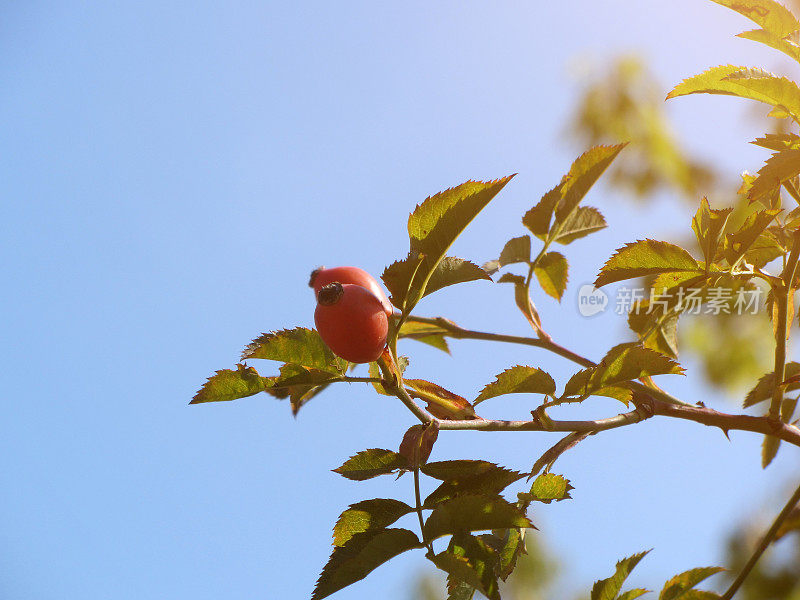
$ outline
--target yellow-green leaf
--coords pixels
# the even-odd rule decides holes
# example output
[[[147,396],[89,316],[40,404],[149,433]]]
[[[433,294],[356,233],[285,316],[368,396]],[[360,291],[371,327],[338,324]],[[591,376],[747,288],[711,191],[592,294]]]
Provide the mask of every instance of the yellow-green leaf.
[[[568,278],[568,263],[566,258],[559,252],[548,252],[541,257],[537,263],[534,272],[540,285],[545,293],[560,301],[566,289]]]
[[[715,210],[710,208],[707,198],[704,197],[699,208],[692,221],[692,228],[697,238],[706,263],[713,263],[719,245],[720,235],[724,228],[729,216],[733,209],[729,208]]]
[[[689,570],[673,577],[666,582],[659,596],[659,600],[690,600],[688,592],[693,590],[694,587],[709,577],[720,572],[725,571],[725,569],[720,567],[703,567]]]
[[[556,208],[556,224],[564,224],[573,211],[589,190],[628,143],[614,145],[606,146],[601,145],[593,147],[577,158],[571,166],[569,171],[564,177],[560,191],[561,199]]]
[[[253,395],[263,391],[271,384],[272,378],[260,377],[255,368],[239,364],[236,370],[225,369],[217,371],[215,375],[211,376],[195,395],[190,404],[220,401],[228,401]]]
[[[683,248],[666,242],[649,239],[645,239],[630,243],[619,249],[615,253],[603,266],[595,282],[595,288],[614,282],[643,276],[671,272],[698,272],[702,270],[695,259]]]
[[[770,104],[774,104],[768,95],[742,87],[740,81],[728,79],[730,75],[741,72],[748,72],[747,67],[730,65],[721,65],[709,69],[697,75],[686,79],[679,84],[667,95],[667,99],[692,94],[703,93],[729,95],[747,98]]]
[[[363,532],[387,527],[403,516],[415,510],[400,500],[379,498],[361,501],[351,505],[341,514],[334,527],[333,534],[333,546],[342,546],[355,535]]]
[[[630,556],[618,562],[617,561],[615,573],[612,577],[595,582],[591,592],[591,600],[616,600],[623,584],[633,569],[650,550]]]
[[[573,488],[570,484],[569,480],[560,475],[549,473],[545,473],[538,476],[534,481],[530,490],[530,499],[545,503],[549,503],[555,501],[560,501],[571,498],[569,493]]]
[[[497,577],[496,573],[498,560],[496,550],[480,538],[462,533],[454,536],[447,550],[428,558],[440,569],[444,571],[449,575],[448,582],[453,582],[452,591],[461,588],[463,598],[465,592],[467,599],[471,595],[460,585],[455,582],[462,582],[479,591],[490,600],[500,600]]]
[[[563,186],[563,182],[547,192],[536,205],[526,212],[522,219],[523,225],[529,229],[539,239],[544,240],[548,237],[553,216],[555,212],[555,207],[561,199],[561,193]]]
[[[596,208],[588,206],[578,206],[566,220],[561,225],[559,232],[553,241],[566,245],[573,241],[605,228],[607,225],[604,217]]]
[[[527,235],[513,238],[507,242],[502,250],[498,261],[500,267],[516,263],[527,263],[530,261],[531,247],[531,238]]]
[[[734,265],[753,245],[762,233],[781,211],[774,209],[768,209],[756,212],[747,217],[739,229],[735,232],[726,234],[724,249],[724,256],[730,265]]]
[[[758,172],[758,176],[752,184],[748,196],[751,201],[756,200],[765,195],[771,192],[785,182],[800,174],[800,149],[788,149],[777,152],[773,155]]]
[[[436,266],[425,289],[424,297],[445,287],[456,284],[461,283],[480,280],[487,280],[492,281],[490,275],[480,267],[470,261],[453,257],[444,257]]]
[[[726,76],[724,80],[739,86],[746,91],[735,94],[741,97],[759,100],[780,108],[790,115],[796,122],[800,123],[800,88],[792,81],[784,77],[779,77],[763,70],[750,68],[732,73]]]
[[[716,3],[730,8],[751,20],[764,29],[777,37],[782,38],[800,29],[800,24],[791,12],[784,6],[773,0],[711,0]]]
[[[362,451],[351,457],[341,466],[333,470],[346,478],[357,481],[361,481],[373,478],[380,475],[391,473],[400,469],[405,469],[409,467],[407,459],[398,453],[389,450],[375,448]]]
[[[538,368],[526,366],[517,365],[498,374],[495,381],[486,385],[475,400],[474,405],[487,399],[507,394],[524,393],[555,395],[556,385],[552,377],[546,372]]]
[[[333,354],[316,331],[304,328],[289,329],[263,334],[251,342],[242,354],[242,359],[267,359],[296,364],[334,373],[344,373],[347,363]]]
[[[738,34],[737,37],[761,43],[785,53],[787,55],[800,63],[800,46],[793,42],[762,29],[754,29]]]

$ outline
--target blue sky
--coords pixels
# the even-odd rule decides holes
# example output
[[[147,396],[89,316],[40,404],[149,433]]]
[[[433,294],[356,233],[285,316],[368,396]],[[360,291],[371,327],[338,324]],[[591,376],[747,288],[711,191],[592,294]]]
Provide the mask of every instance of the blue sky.
[[[722,63],[780,65],[776,56],[732,36],[750,26],[744,19],[708,1],[609,2],[497,3],[31,2],[4,5],[0,22],[2,237],[0,264],[6,291],[0,300],[5,424],[0,444],[0,596],[21,600],[104,598],[307,598],[330,550],[330,528],[346,504],[371,496],[411,497],[410,480],[350,483],[329,471],[361,448],[396,446],[413,418],[400,404],[355,386],[327,391],[292,419],[288,405],[263,395],[231,403],[188,407],[189,398],[212,371],[233,365],[245,344],[262,331],[313,324],[313,297],[306,286],[308,272],[317,265],[359,264],[376,275],[408,250],[404,219],[425,196],[468,179],[520,173],[455,246],[454,254],[480,262],[495,257],[505,240],[523,232],[518,218],[563,175],[577,152],[562,135],[578,87],[568,72],[576,58],[608,59],[621,52],[642,52],[666,87],[708,66]],[[609,573],[620,557],[655,546],[635,581],[653,587],[683,569],[720,562],[722,534],[751,508],[777,505],[798,453],[786,448],[766,473],[759,468],[759,436],[733,433],[731,444],[717,431],[679,422],[654,421],[591,439],[562,459],[558,467],[575,484],[574,501],[535,509],[531,517],[555,552],[569,563],[570,589],[582,589]],[[553,337],[594,358],[626,335],[622,321],[610,313],[587,321],[576,314],[573,295],[616,247],[635,238],[687,232],[692,209],[664,197],[646,210],[601,187],[589,199],[605,213],[612,227],[568,248],[572,281],[562,307],[544,297],[538,305]],[[745,143],[763,131],[734,99],[709,97],[675,100],[667,109],[692,150],[735,173],[759,168],[765,153]],[[448,357],[409,342],[413,373],[471,397],[500,370],[519,362],[543,367],[564,379],[574,368],[548,356],[462,341]],[[503,286],[471,284],[443,291],[419,305],[420,314],[445,315],[468,327],[520,334],[526,327]],[[543,434],[453,434],[441,435],[433,458],[487,458],[524,470],[556,438]],[[336,597],[402,599],[425,560],[408,554]],[[731,410],[736,406],[703,386],[689,362],[689,378],[662,385],[688,399]],[[504,416],[524,416],[530,408],[523,398],[484,405]],[[576,414],[597,416],[618,410],[601,402]]]

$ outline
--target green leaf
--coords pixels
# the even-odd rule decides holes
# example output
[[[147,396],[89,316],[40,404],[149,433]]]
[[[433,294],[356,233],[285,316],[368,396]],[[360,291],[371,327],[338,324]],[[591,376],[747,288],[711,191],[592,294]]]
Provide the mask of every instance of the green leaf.
[[[499,496],[463,495],[438,504],[426,521],[424,527],[425,539],[432,540],[451,533],[511,528],[515,527],[528,528],[533,526],[526,516],[515,506]]]
[[[523,474],[499,466],[493,465],[492,469],[482,473],[470,476],[451,478],[445,481],[432,492],[425,500],[423,504],[423,508],[433,508],[438,504],[456,497],[465,495],[498,494],[511,484],[523,478]]]
[[[267,359],[296,364],[338,374],[345,372],[347,362],[333,354],[315,330],[298,327],[294,329],[263,334],[251,342],[242,354],[242,359]]]
[[[217,371],[214,375],[208,378],[206,382],[193,398],[189,404],[222,401],[228,401],[253,395],[263,391],[270,385],[272,378],[260,377],[255,368],[239,364],[236,370],[225,369]]]
[[[629,243],[615,252],[603,266],[594,284],[597,288],[614,282],[644,276],[670,272],[698,272],[702,270],[698,263],[687,251],[680,247],[666,242],[649,239]]]
[[[762,444],[762,468],[767,468],[777,454],[781,443],[780,439],[773,436],[765,435]]]
[[[732,74],[749,71],[745,66],[722,65],[708,69],[702,73],[686,79],[679,84],[668,94],[666,99],[692,94],[701,93],[728,95],[736,96],[759,101],[769,104],[774,104],[769,96],[743,87],[740,80],[732,80],[727,78]]]
[[[792,81],[784,77],[779,77],[763,70],[751,68],[729,74],[724,79],[744,88],[742,92],[736,95],[741,97],[759,100],[780,108],[791,116],[795,121],[800,123],[800,88]]]
[[[758,172],[758,176],[753,183],[748,195],[751,201],[757,200],[779,187],[786,181],[800,174],[800,149],[790,149],[777,152],[772,156]]]
[[[394,523],[401,517],[415,510],[403,502],[392,499],[383,499],[379,498],[361,501],[351,505],[341,514],[334,527],[333,534],[333,546],[342,546],[356,534],[377,529],[383,529]]]
[[[531,252],[531,238],[527,235],[513,238],[507,242],[501,252],[498,262],[501,268],[510,264],[519,263],[529,263]]]
[[[776,209],[768,209],[756,212],[747,217],[744,222],[737,231],[726,235],[723,253],[726,259],[730,265],[734,265],[753,245],[762,233],[781,211]]]
[[[725,227],[729,216],[733,209],[729,208],[715,210],[710,208],[707,198],[704,197],[699,208],[692,221],[692,228],[697,238],[706,263],[709,264],[713,263],[716,255],[719,244],[720,236]]]
[[[456,580],[451,575],[448,579],[448,595],[447,600],[472,600],[476,591],[474,587],[463,581]]]
[[[335,547],[316,584],[311,600],[320,600],[349,585],[364,578],[377,567],[394,557],[408,550],[423,547],[414,533],[405,529],[380,529],[356,534],[342,546]]]
[[[683,370],[674,360],[664,355],[636,344],[625,343],[613,347],[598,364],[596,367],[577,372],[567,383],[564,392],[564,396],[578,396],[593,393],[606,387],[631,381],[644,377],[662,374],[683,374]]]
[[[627,144],[627,143],[608,146],[594,146],[576,159],[565,176],[561,188],[561,199],[556,208],[556,222],[562,226],[567,223],[568,218],[589,190]]]
[[[278,388],[284,388],[303,385],[308,386],[316,386],[336,381],[342,376],[326,371],[322,371],[315,369],[310,369],[303,366],[291,363],[287,363],[281,370],[281,375],[273,379],[269,387]]]
[[[524,393],[543,394],[553,396],[556,391],[556,384],[552,377],[546,372],[537,368],[518,365],[505,370],[497,376],[495,381],[485,386],[473,403],[473,406],[487,399],[507,394]]]
[[[419,342],[427,344],[443,351],[449,354],[450,352],[446,337],[449,333],[447,330],[439,326],[417,321],[411,316],[403,324],[399,333],[399,337],[413,339]]]
[[[447,550],[430,558],[438,568],[449,574],[453,580],[463,582],[474,588],[491,600],[500,600],[496,572],[497,558],[496,551],[479,538],[463,534],[455,535]]]
[[[546,193],[537,204],[524,214],[522,221],[523,225],[529,229],[535,236],[542,240],[547,239],[556,206],[561,199],[561,193],[563,186],[563,182]]]
[[[649,590],[642,588],[636,588],[627,591],[617,597],[617,600],[633,600],[649,592]]]
[[[791,12],[784,6],[773,0],[711,0],[716,3],[729,8],[750,19],[766,31],[780,38],[784,37],[800,29],[800,24]]]
[[[503,543],[499,550],[499,576],[504,582],[515,569],[518,560],[521,555],[526,553],[525,543],[524,539],[525,529],[513,528],[506,530]]]
[[[514,175],[488,182],[469,181],[428,198],[415,208],[409,217],[408,226],[410,241],[410,256],[420,257],[419,268],[411,281],[411,296],[407,298],[404,309],[407,313],[423,295],[425,283],[454,241],[483,208],[497,195]]]
[[[689,600],[685,593],[691,590],[697,585],[709,577],[720,572],[725,571],[725,569],[720,567],[704,567],[689,570],[673,577],[666,582],[659,596],[659,600]]]
[[[393,263],[386,267],[381,277],[386,287],[390,293],[390,300],[393,305],[402,309],[405,305],[414,275],[420,266],[422,258],[410,254],[404,259]]]
[[[554,240],[555,242],[566,245],[578,239],[605,228],[607,225],[604,217],[596,208],[588,206],[578,206],[572,213],[562,224],[558,234]]]
[[[624,582],[635,567],[649,551],[649,550],[628,557],[616,563],[616,570],[614,575],[609,578],[595,582],[591,592],[591,600],[615,600],[621,589]]]
[[[360,481],[370,479],[383,474],[388,474],[400,469],[407,469],[409,465],[407,459],[401,455],[389,450],[374,448],[362,451],[351,457],[342,465],[333,471],[351,480]]]
[[[767,133],[764,137],[758,138],[750,143],[770,150],[779,151],[789,149],[795,149],[800,148],[800,136],[793,133]]]
[[[571,498],[569,491],[574,488],[570,484],[569,480],[562,476],[550,473],[545,473],[537,476],[532,485],[530,492],[531,499],[545,503],[549,503],[553,501],[559,501]]]
[[[560,302],[566,288],[568,279],[568,263],[566,258],[559,252],[548,252],[542,256],[537,263],[534,272],[543,290],[548,294]]]
[[[460,283],[481,280],[487,280],[492,281],[490,275],[480,267],[473,263],[463,259],[452,257],[444,257],[438,264],[434,270],[426,287],[424,295],[426,296],[445,287]]]
[[[650,349],[672,358],[678,358],[677,333],[677,324],[681,313],[670,310],[666,311],[659,306],[654,306],[649,315],[647,311],[650,307],[650,300],[637,303],[628,315],[628,324],[632,331],[637,333],[643,347]]]

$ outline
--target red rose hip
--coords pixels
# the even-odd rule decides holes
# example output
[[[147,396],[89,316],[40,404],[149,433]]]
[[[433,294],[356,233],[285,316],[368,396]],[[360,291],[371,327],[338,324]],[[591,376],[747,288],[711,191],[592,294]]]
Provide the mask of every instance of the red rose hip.
[[[375,361],[381,354],[386,344],[388,332],[388,318],[381,302],[373,293],[359,285],[334,282],[321,287],[317,295],[318,302],[315,312],[315,325],[323,340],[336,355],[350,362],[363,363]]]
[[[365,288],[378,298],[388,316],[392,316],[394,309],[382,288],[377,281],[366,271],[357,267],[347,266],[341,266],[328,269],[324,267],[320,267],[312,272],[310,277],[309,286],[314,288],[316,294],[318,294],[322,287],[333,282],[338,282],[342,284],[351,284],[358,285]]]

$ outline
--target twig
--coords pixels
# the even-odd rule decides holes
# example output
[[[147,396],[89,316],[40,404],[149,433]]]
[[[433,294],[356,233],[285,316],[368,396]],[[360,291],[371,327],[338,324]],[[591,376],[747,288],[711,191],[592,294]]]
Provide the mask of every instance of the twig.
[[[778,515],[754,552],[737,577],[725,593],[722,595],[721,600],[731,600],[751,571],[763,553],[774,540],[780,527],[795,507],[800,501],[800,485]]]

